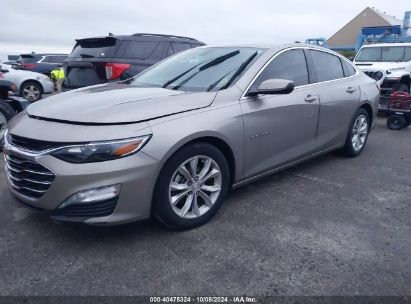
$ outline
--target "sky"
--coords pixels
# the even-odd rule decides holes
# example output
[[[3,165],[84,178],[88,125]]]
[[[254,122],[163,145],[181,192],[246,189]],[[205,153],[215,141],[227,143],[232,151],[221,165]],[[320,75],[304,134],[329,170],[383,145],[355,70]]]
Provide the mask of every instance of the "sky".
[[[74,45],[74,39],[106,35],[110,32],[115,34],[156,33],[180,35],[192,37],[211,45],[224,44],[281,43],[303,41],[309,37],[323,37],[328,38],[359,13],[368,6],[402,19],[405,11],[411,9],[411,2],[407,0],[395,0],[395,5],[390,5],[393,1],[381,0],[347,0],[341,1],[319,0],[298,0],[280,1],[258,0],[138,0],[38,0],[33,1],[23,0],[1,0],[0,59],[5,60],[5,54],[17,54],[34,51],[39,52],[58,52],[69,53]]]

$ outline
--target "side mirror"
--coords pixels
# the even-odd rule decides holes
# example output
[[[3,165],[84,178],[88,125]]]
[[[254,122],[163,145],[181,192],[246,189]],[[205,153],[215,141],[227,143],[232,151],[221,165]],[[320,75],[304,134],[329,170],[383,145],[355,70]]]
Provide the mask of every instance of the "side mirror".
[[[256,96],[262,94],[287,94],[291,93],[294,89],[294,82],[290,80],[280,79],[269,79],[264,81],[257,87],[259,88],[254,88],[250,89],[247,95],[248,96]]]

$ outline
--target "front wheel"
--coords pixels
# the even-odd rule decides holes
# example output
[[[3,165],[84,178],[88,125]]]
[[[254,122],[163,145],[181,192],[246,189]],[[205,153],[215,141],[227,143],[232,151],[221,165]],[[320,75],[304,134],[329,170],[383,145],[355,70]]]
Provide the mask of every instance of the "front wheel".
[[[34,102],[39,100],[42,96],[43,91],[41,85],[38,83],[33,81],[29,81],[29,82],[24,83],[20,89],[20,96],[25,98],[26,99],[30,102]]]
[[[349,157],[355,157],[361,154],[365,147],[368,137],[370,125],[370,121],[368,113],[364,108],[360,108],[354,115],[351,122],[350,127],[345,143],[344,147],[342,148],[342,152]]]
[[[195,143],[181,149],[168,160],[160,174],[156,187],[154,198],[153,211],[154,216],[162,223],[171,228],[181,230],[194,228],[205,223],[213,217],[220,207],[228,191],[230,178],[228,165],[226,159],[219,149],[212,145],[205,143]]]

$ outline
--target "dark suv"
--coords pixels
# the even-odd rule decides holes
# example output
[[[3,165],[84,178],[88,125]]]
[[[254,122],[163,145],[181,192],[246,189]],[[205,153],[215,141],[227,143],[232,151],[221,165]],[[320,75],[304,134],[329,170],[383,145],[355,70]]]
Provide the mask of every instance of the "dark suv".
[[[70,89],[127,79],[139,73],[145,69],[167,57],[175,53],[200,46],[205,44],[193,38],[170,35],[150,34],[139,33],[131,35],[110,35],[106,37],[101,37],[81,39],[77,40],[72,52],[68,57],[64,65],[65,75],[65,88]]]
[[[41,73],[50,76],[51,71],[57,67],[62,66],[67,57],[67,54],[39,54],[34,52],[27,54],[21,54],[17,60],[17,66],[14,66],[14,68],[19,69],[31,71]]]

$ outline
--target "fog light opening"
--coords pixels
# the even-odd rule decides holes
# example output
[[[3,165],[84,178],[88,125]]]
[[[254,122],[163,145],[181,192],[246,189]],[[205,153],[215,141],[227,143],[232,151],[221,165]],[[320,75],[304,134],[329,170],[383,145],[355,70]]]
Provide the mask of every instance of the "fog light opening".
[[[113,185],[95,188],[90,189],[81,191],[74,194],[65,200],[57,209],[62,209],[70,205],[78,204],[82,204],[93,203],[101,201],[105,201],[119,196],[121,188],[121,184]]]

